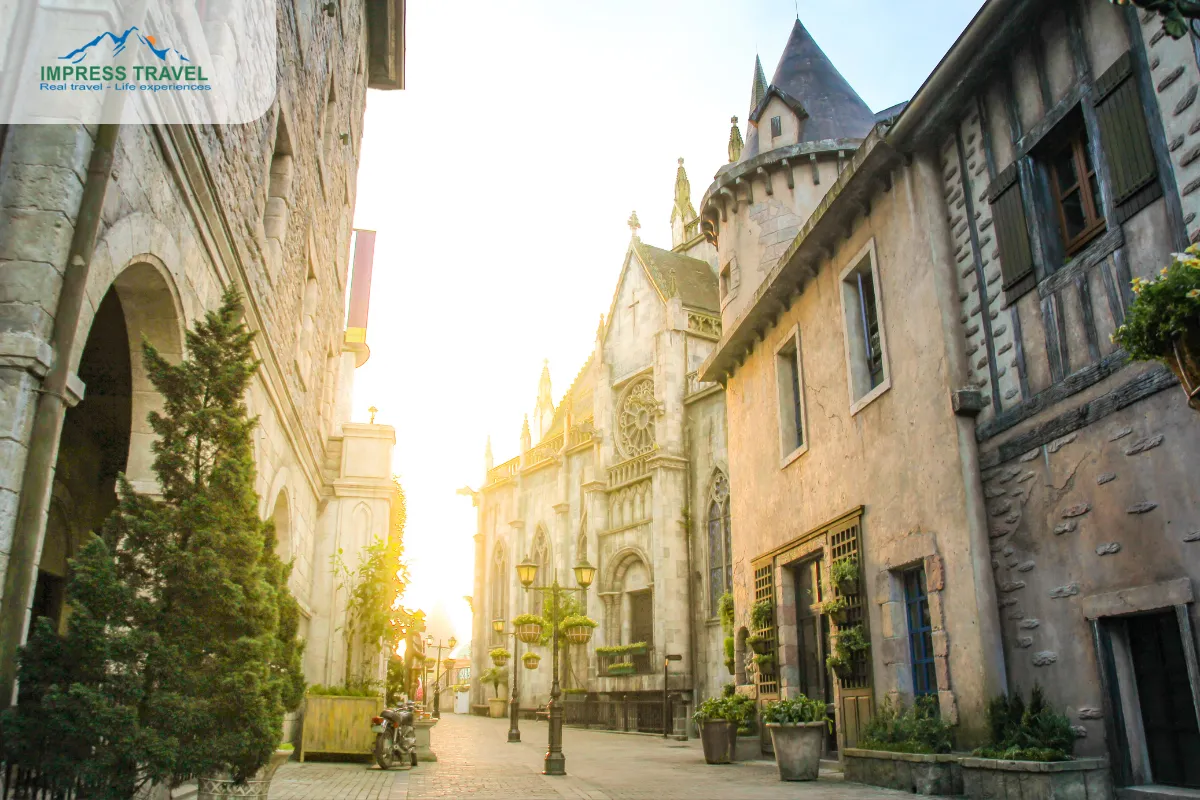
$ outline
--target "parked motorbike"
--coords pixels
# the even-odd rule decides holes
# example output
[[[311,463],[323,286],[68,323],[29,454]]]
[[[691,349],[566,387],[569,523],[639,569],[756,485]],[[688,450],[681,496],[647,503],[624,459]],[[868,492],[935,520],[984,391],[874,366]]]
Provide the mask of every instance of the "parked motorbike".
[[[388,770],[394,766],[408,764],[413,767],[417,766],[416,739],[414,726],[415,712],[415,703],[407,702],[393,709],[386,709],[378,716],[372,718],[372,731],[377,734],[374,751],[375,760],[381,769]]]

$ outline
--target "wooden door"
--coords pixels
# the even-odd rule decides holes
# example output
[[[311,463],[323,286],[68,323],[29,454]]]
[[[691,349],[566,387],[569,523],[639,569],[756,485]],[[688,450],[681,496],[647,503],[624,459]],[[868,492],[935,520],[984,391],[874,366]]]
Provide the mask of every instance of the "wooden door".
[[[1153,783],[1200,788],[1200,733],[1176,611],[1165,612],[1129,619],[1128,632]]]
[[[873,715],[872,655],[873,647],[853,658],[850,674],[842,679],[829,674],[829,680],[837,684],[836,718],[839,747],[856,747],[861,731]],[[861,626],[865,637],[870,641],[869,620],[867,610],[868,597],[862,572],[860,539],[861,533],[861,518],[856,518],[830,532],[830,549],[831,563],[846,558],[858,559],[860,573],[856,592],[844,595],[849,605],[846,623],[841,628]]]

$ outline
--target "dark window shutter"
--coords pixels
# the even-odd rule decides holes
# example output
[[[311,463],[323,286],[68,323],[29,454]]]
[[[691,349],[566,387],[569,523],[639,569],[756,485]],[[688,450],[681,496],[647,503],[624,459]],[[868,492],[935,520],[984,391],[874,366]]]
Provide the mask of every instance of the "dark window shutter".
[[[1025,209],[1018,177],[1018,166],[1015,162],[998,177],[990,193],[993,218],[1000,255],[1004,289],[1008,290],[1033,274],[1033,259]]]
[[[1134,64],[1131,52],[1127,52],[1096,81],[1096,98],[1095,105],[1104,153],[1110,168],[1115,203],[1119,208],[1127,204],[1136,205],[1135,211],[1145,206],[1152,198],[1145,197],[1148,186],[1158,197],[1157,166],[1137,85],[1133,77]],[[1133,212],[1121,208],[1124,219]]]

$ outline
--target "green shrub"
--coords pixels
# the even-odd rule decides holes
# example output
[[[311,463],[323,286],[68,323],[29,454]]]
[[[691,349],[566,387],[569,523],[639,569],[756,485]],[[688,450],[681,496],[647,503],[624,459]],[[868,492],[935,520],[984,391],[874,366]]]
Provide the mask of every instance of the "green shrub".
[[[731,697],[736,694],[736,686],[732,683],[725,683],[722,688],[722,697]]]
[[[493,686],[496,698],[499,698],[501,686],[507,682],[507,672],[504,668],[498,667],[493,667],[483,672],[478,679],[481,685],[485,685],[489,684]]]
[[[987,711],[990,740],[987,745],[976,750],[974,754],[986,758],[1032,761],[1063,761],[1071,759],[1077,735],[1066,716],[1055,711],[1048,705],[1041,687],[1035,684],[1027,706],[1018,692],[1010,696],[999,696],[990,701]]]
[[[723,631],[728,635],[732,634],[733,630],[735,615],[735,610],[734,599],[731,593],[726,592],[719,597],[718,604],[718,611]]]
[[[932,696],[918,697],[910,708],[896,707],[888,697],[862,731],[858,746],[865,749],[907,753],[939,754],[951,752],[953,744],[953,727],[941,718],[937,698]]]
[[[764,723],[773,724],[794,724],[818,722],[824,722],[832,729],[832,721],[827,715],[825,701],[812,699],[802,695],[796,697],[769,702],[764,705],[762,717]]]
[[[695,722],[700,723],[715,720],[726,720],[734,724],[740,729],[746,728],[749,723],[754,720],[756,713],[756,705],[754,700],[748,697],[734,693],[730,694],[726,689],[722,696],[708,698],[700,704],[693,716]]]
[[[1135,296],[1126,313],[1125,320],[1112,336],[1112,341],[1126,350],[1132,358],[1143,361],[1164,360],[1173,357],[1173,343],[1176,338],[1186,333],[1189,327],[1200,325],[1200,246],[1192,245],[1183,254],[1174,254],[1171,265],[1161,270],[1159,278],[1149,281],[1135,277],[1131,285]]]
[[[773,605],[770,600],[763,600],[754,604],[751,608],[750,615],[751,625],[754,630],[763,630],[771,627],[773,622]]]

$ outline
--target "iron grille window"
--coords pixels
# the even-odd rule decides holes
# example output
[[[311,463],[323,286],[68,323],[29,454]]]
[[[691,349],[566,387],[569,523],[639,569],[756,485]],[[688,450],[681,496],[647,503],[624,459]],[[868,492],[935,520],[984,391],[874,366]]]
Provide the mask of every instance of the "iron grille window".
[[[771,119],[771,134],[774,139],[782,135],[782,121],[780,116],[776,116]]]
[[[907,619],[913,680],[913,691],[915,696],[931,695],[937,693],[937,685],[933,654],[932,631],[925,572],[923,566],[902,572]]]
[[[774,606],[775,600],[774,593],[773,570],[770,562],[754,569],[755,602],[768,601]],[[777,667],[768,670],[760,668],[757,675],[758,689],[760,696],[778,694],[778,686]],[[767,639],[769,643],[766,652],[772,654],[776,653],[776,629],[773,623],[766,628],[756,630],[752,632]]]

